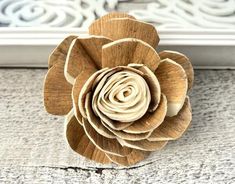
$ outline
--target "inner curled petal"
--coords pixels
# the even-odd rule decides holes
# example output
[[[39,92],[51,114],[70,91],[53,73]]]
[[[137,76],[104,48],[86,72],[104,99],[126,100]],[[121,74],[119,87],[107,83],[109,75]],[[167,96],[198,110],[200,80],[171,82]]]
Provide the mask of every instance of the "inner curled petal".
[[[122,70],[124,71],[119,71],[115,73],[108,72],[98,83],[94,92],[92,101],[94,113],[95,112],[99,111],[110,119],[123,122],[129,122],[137,120],[143,116],[146,112],[148,110],[151,99],[151,96],[149,88],[144,78],[138,74],[134,72],[127,70]]]

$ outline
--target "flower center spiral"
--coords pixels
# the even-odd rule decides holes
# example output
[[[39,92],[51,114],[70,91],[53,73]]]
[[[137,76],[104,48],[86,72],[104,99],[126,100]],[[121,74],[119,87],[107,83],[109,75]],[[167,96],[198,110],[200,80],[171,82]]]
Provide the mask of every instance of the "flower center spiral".
[[[137,120],[143,116],[146,112],[148,110],[151,99],[150,89],[149,89],[148,85],[145,80],[142,76],[132,71],[126,70],[116,72],[114,71],[107,72],[98,83],[94,91],[92,101],[92,107],[94,112],[98,115],[101,113],[106,116],[110,119],[117,121],[124,122],[131,122]]]

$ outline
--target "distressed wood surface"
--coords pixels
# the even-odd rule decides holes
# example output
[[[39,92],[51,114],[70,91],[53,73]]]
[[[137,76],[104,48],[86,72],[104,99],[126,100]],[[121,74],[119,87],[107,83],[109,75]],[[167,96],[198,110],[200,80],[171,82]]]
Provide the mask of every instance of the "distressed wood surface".
[[[128,180],[131,183],[235,183],[235,162],[234,158],[235,152],[235,80],[235,70],[196,70],[195,75],[195,82],[193,90],[190,95],[193,112],[193,119],[192,124],[183,137],[176,141],[172,141],[162,150],[151,154],[149,158],[142,162],[129,168],[118,167],[114,165],[101,165],[87,160],[76,154],[68,147],[64,138],[64,118],[47,114],[43,107],[43,100],[42,95],[43,81],[46,71],[45,69],[0,69],[0,155],[0,183],[22,182],[27,183],[52,183],[50,182],[72,183],[82,181],[86,183],[127,183]]]

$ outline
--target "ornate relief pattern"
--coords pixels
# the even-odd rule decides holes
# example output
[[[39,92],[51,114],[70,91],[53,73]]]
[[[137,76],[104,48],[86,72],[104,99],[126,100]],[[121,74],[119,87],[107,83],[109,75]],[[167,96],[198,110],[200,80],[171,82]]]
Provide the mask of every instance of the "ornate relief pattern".
[[[0,27],[32,27],[37,26],[44,27],[82,27],[86,28],[95,18],[103,15],[109,11],[115,10],[115,8],[118,4],[118,1],[124,1],[122,0],[57,0],[59,1],[51,0],[0,0]],[[158,25],[158,29],[168,28],[167,29],[175,28],[179,29],[190,28],[226,28],[235,29],[235,0],[156,0],[151,3],[148,3],[146,9],[134,9],[129,11],[130,14],[138,18],[138,19]]]
[[[186,28],[235,28],[235,0],[157,0],[154,2],[148,4],[146,9],[142,10],[131,10],[129,13],[134,16],[138,19],[149,22],[159,25],[158,29],[165,28],[178,28],[176,29]]]
[[[0,0],[0,26],[19,27],[31,27],[35,26],[58,27],[86,27],[92,23],[96,18],[96,16],[101,16],[108,12],[106,10],[113,10],[119,0],[57,0],[59,1],[51,0]]]

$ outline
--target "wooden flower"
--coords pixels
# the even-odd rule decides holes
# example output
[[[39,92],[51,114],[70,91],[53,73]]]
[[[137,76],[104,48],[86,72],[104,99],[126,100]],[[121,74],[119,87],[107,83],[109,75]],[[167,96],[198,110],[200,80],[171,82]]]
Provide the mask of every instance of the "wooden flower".
[[[151,152],[163,148],[169,140],[174,140],[180,137],[189,125],[192,117],[190,103],[186,92],[192,87],[193,79],[193,68],[188,58],[183,54],[172,51],[163,51],[158,54],[154,48],[158,45],[159,39],[157,32],[153,25],[138,21],[133,17],[123,13],[111,13],[95,21],[89,28],[89,36],[70,36],[64,39],[52,53],[49,59],[49,69],[45,79],[44,90],[44,102],[47,112],[56,115],[66,115],[66,138],[71,148],[76,152],[92,160],[102,163],[108,163],[113,162],[122,165],[132,165],[142,160]]]

